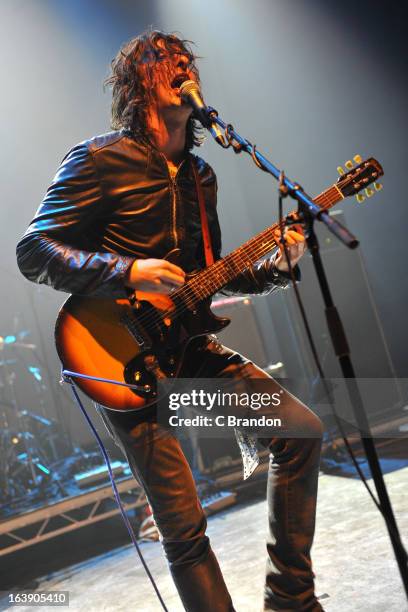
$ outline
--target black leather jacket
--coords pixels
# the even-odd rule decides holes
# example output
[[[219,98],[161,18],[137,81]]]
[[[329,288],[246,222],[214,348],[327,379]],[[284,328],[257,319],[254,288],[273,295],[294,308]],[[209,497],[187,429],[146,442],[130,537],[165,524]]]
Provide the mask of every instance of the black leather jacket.
[[[191,164],[194,159],[197,165],[204,195],[215,260],[221,257],[221,235],[216,208],[216,177],[210,166],[201,159],[190,154],[185,158],[174,179],[170,177],[165,156],[151,147],[138,143],[125,130],[98,136],[75,146],[65,157],[37,213],[17,247],[17,257],[20,270],[29,280],[50,285],[57,289],[75,294],[120,298],[126,297],[125,277],[128,269],[136,258],[163,258],[175,248],[181,249],[179,264],[186,272],[205,267],[199,209]],[[288,285],[287,275],[278,272],[269,258],[240,275],[225,288],[232,293],[267,293],[275,287]]]

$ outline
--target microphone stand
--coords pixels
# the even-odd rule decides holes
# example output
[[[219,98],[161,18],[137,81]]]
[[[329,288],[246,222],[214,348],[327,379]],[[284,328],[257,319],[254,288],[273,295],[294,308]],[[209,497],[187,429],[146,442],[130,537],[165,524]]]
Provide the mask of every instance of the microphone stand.
[[[280,180],[288,195],[289,195],[298,201],[299,205],[305,208],[313,219],[317,219],[325,224],[330,232],[334,234],[339,240],[349,248],[353,249],[357,247],[359,242],[342,224],[330,217],[328,213],[315,204],[312,199],[303,189],[299,184],[288,179],[286,175],[274,165],[256,149],[256,145],[252,145],[249,141],[242,137],[236,132],[231,124],[227,124],[219,118],[216,110],[211,107],[207,107],[208,116],[212,122],[217,124],[225,130],[225,137],[228,144],[221,144],[218,138],[216,141],[224,148],[229,148],[231,145],[236,153],[243,151],[247,152],[252,158],[255,164],[262,170],[272,175],[276,180]]]
[[[317,220],[324,223],[330,232],[349,248],[354,249],[359,245],[358,241],[348,230],[312,201],[311,197],[296,183],[289,179],[248,141],[236,132],[231,124],[227,124],[219,118],[217,111],[211,107],[207,107],[209,120],[224,129],[226,143],[216,139],[218,143],[225,148],[232,146],[236,153],[244,151],[250,155],[258,168],[270,174],[280,182],[280,190],[297,201],[300,214],[306,226],[306,241],[311,254],[325,306],[326,319],[333,347],[343,375],[358,427],[359,433],[378,495],[380,509],[386,524],[406,594],[408,599],[408,558],[401,539],[383,476],[379,460],[361,395],[357,383],[356,376],[345,331],[340,316],[334,303],[320,254],[318,241],[314,231],[314,222]]]

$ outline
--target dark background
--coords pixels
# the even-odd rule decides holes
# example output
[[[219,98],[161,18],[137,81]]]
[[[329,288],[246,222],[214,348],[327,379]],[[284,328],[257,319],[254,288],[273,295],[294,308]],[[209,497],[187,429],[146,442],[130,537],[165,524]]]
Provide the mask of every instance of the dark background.
[[[348,226],[361,242],[359,253],[338,254],[341,272],[333,273],[333,290],[346,320],[364,319],[366,304],[378,314],[376,333],[382,333],[388,353],[386,372],[378,359],[370,332],[358,337],[358,328],[350,331],[365,354],[371,355],[372,376],[388,376],[390,371],[400,377],[408,376],[406,349],[408,338],[405,256],[407,227],[405,187],[407,87],[405,23],[407,15],[405,2],[344,1],[339,3],[310,0],[259,0],[155,1],[3,0],[0,9],[0,42],[2,62],[1,133],[2,204],[1,208],[2,254],[0,265],[2,279],[1,336],[11,335],[36,345],[36,350],[5,346],[1,362],[9,360],[8,371],[0,367],[4,411],[13,422],[10,382],[13,378],[18,407],[57,418],[74,439],[85,444],[91,437],[66,392],[58,386],[59,366],[53,344],[53,325],[59,307],[67,296],[29,283],[20,275],[15,262],[15,245],[29,223],[65,152],[77,142],[109,130],[110,93],[101,87],[111,61],[121,44],[150,25],[179,33],[197,43],[204,92],[207,102],[292,178],[296,179],[314,196],[336,181],[336,167],[357,154],[377,157],[385,169],[384,190],[360,206],[353,198],[338,205]],[[223,151],[208,139],[200,153],[215,167],[219,182],[219,210],[226,253],[277,218],[276,182],[258,171],[248,158]],[[256,299],[256,311],[269,363],[282,359],[288,376],[303,376],[311,368],[306,355],[300,355],[297,316],[286,295]],[[363,266],[371,296],[362,302],[352,288],[363,283],[354,270]],[[313,291],[307,312],[322,325],[320,296]],[[36,381],[28,367],[39,367],[43,381]],[[306,264],[302,291],[306,291],[311,274]]]

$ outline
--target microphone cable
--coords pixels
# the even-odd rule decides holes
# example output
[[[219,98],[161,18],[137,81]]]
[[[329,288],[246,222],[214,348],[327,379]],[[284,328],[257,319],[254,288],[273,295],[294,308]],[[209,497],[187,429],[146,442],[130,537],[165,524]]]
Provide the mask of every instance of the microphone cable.
[[[329,399],[331,399],[330,392],[325,381],[323,370],[319,358],[303,303],[297,286],[297,282],[295,276],[291,263],[283,231],[285,224],[283,216],[283,199],[287,194],[287,190],[283,182],[284,174],[282,170],[279,180],[279,225],[281,229],[281,236],[280,241],[283,246],[284,253],[295,294],[296,299],[310,348],[312,352],[315,363]],[[333,401],[330,402],[335,420],[346,448],[357,472],[359,476],[376,507],[383,517],[388,529],[394,536],[396,542],[405,559],[408,560],[408,554],[399,536],[394,527],[390,523],[381,505],[368,484],[352,449],[340,419],[337,414]],[[241,142],[236,142],[233,133],[234,129],[231,124],[227,124],[224,133],[227,144],[222,146],[225,148],[233,147],[234,153],[239,154],[244,150],[249,154],[252,160],[259,169],[265,172],[268,172],[256,155],[256,145],[245,139],[241,139]],[[217,116],[217,111],[211,107],[207,107],[210,111],[210,115]]]
[[[331,392],[327,385],[323,370],[308,319],[298,287],[293,267],[291,263],[288,249],[284,234],[285,221],[283,215],[283,199],[287,194],[283,182],[284,174],[282,171],[279,181],[279,199],[278,203],[279,209],[279,225],[281,229],[280,241],[283,247],[284,253],[301,318],[316,367],[325,389],[337,425],[345,446],[359,477],[376,507],[381,514],[388,528],[393,534],[404,557],[408,561],[408,554],[403,544],[393,526],[389,522],[380,503],[369,485],[352,448],[349,441],[340,418],[336,410],[334,401],[332,399]]]

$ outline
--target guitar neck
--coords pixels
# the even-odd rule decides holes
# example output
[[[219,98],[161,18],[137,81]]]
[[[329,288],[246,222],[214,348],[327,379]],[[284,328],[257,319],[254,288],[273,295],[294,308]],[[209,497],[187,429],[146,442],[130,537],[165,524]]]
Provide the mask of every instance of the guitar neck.
[[[229,282],[235,278],[272,250],[277,245],[274,237],[274,233],[279,227],[279,223],[275,223],[252,238],[223,258],[217,261],[209,267],[203,270],[197,274],[187,283],[195,296],[201,300],[212,296],[225,286]],[[336,185],[332,185],[313,200],[317,204],[323,209],[327,210],[345,197]]]

